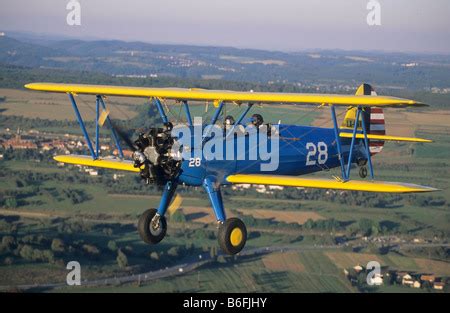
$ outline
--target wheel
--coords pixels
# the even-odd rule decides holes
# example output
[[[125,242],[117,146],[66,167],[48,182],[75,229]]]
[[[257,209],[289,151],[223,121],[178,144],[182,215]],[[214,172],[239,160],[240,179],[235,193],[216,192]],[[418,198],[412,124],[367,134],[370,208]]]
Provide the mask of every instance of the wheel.
[[[247,232],[245,224],[241,220],[237,218],[231,218],[226,220],[224,224],[220,225],[219,229],[218,238],[219,244],[221,248],[226,254],[233,255],[238,253],[242,250],[245,245],[247,238]]]
[[[164,216],[159,216],[159,218],[154,218],[157,212],[157,209],[149,209],[144,212],[141,216],[138,223],[138,231],[140,236],[143,241],[149,244],[156,244],[160,242],[164,237],[166,233],[167,229],[167,224],[166,220]]]
[[[359,171],[359,176],[362,178],[366,178],[367,176],[367,168],[365,167],[361,167]]]

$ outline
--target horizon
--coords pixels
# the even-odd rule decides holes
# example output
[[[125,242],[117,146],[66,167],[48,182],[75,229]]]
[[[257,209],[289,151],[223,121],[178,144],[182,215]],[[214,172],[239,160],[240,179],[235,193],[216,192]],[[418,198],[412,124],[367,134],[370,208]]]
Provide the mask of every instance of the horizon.
[[[0,32],[4,32],[6,37],[14,39],[22,42],[35,41],[41,37],[42,38],[49,41],[76,41],[89,42],[112,41],[116,41],[128,43],[140,43],[152,45],[182,46],[191,47],[218,48],[227,48],[241,50],[249,50],[279,53],[293,54],[298,53],[341,52],[371,53],[382,54],[404,54],[408,55],[441,56],[450,56],[450,52],[422,51],[406,51],[396,50],[356,49],[334,48],[307,48],[300,50],[284,50],[268,49],[253,47],[244,47],[224,45],[202,44],[193,44],[173,42],[162,42],[139,40],[131,40],[112,38],[89,37],[85,38],[76,36],[68,36],[59,34],[45,33],[38,33],[30,31],[4,30],[0,28]]]

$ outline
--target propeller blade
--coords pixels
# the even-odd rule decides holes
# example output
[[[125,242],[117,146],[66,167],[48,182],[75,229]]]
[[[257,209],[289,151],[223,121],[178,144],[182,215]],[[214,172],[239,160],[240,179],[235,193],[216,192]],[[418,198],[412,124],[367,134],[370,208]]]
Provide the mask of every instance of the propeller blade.
[[[137,150],[137,149],[134,143],[126,130],[123,129],[112,121],[110,121],[111,126],[119,137],[126,145],[129,149],[133,151],[133,152]]]
[[[169,206],[167,210],[170,216],[174,213],[180,208],[183,201],[183,199],[181,195],[177,193],[171,204]]]

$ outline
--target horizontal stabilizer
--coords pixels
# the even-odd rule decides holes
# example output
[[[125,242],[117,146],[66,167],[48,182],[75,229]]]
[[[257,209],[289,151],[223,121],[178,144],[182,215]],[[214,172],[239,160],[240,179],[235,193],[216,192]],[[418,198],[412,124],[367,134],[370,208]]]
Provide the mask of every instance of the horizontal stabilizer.
[[[139,168],[134,167],[134,162],[130,161],[118,159],[100,158],[94,160],[91,156],[79,155],[59,155],[54,157],[56,161],[69,164],[73,164],[87,166],[119,170],[134,172],[140,172]]]
[[[386,96],[376,96],[329,94],[264,92],[239,91],[219,90],[210,90],[193,88],[189,89],[185,88],[160,88],[138,87],[98,85],[76,84],[44,83],[31,83],[24,86],[28,89],[41,91],[67,93],[82,94],[136,97],[153,98],[151,97],[179,100],[218,101],[242,103],[248,102],[253,103],[271,103],[314,104],[357,106],[390,107],[411,107],[426,106],[428,105],[412,100]]]
[[[286,186],[312,188],[346,190],[372,192],[389,193],[412,193],[438,191],[438,189],[429,187],[406,183],[375,181],[364,181],[352,180],[345,182],[333,179],[315,178],[304,178],[291,176],[252,174],[237,174],[226,177],[228,182],[236,184],[249,184]]]
[[[370,139],[374,140],[391,141],[395,141],[416,142],[420,142],[427,143],[432,142],[432,140],[419,138],[405,137],[393,136],[383,135],[367,134],[367,138]],[[341,132],[339,137],[348,138],[352,138],[353,134],[348,132]],[[364,139],[364,134],[356,134],[356,138],[359,139]]]

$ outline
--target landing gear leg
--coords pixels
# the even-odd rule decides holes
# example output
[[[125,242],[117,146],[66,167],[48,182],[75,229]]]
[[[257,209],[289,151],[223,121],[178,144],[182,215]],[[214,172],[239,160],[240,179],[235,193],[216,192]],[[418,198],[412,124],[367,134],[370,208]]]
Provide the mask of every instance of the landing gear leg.
[[[165,186],[161,200],[158,209],[150,209],[144,212],[141,216],[138,223],[138,230],[139,234],[143,241],[149,244],[155,244],[160,242],[164,237],[166,233],[167,229],[167,223],[164,215],[175,192],[177,185],[177,181],[168,181]]]
[[[247,237],[247,231],[244,223],[239,218],[234,218],[226,219],[220,187],[212,178],[206,178],[204,181],[203,186],[207,193],[211,202],[216,218],[219,224],[219,230],[218,237],[219,245],[225,254],[233,255],[239,253],[245,245]]]

